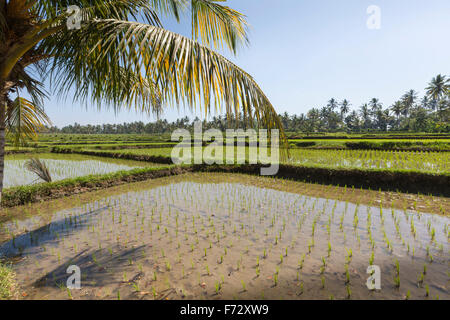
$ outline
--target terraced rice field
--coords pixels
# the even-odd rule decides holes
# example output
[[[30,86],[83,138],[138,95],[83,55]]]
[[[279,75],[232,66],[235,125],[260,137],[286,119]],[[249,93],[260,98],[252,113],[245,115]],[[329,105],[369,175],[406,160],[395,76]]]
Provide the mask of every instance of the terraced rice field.
[[[363,150],[319,150],[297,149],[290,149],[290,159],[285,162],[297,165],[333,168],[385,169],[390,170],[408,170],[422,172],[439,173],[446,173],[450,172],[450,153],[446,152],[417,152],[395,151]],[[155,148],[153,149],[104,150],[101,152],[121,153],[150,156],[161,156],[170,157],[172,152],[172,148]],[[224,162],[227,157],[225,147],[223,150]],[[247,147],[245,152],[248,160],[248,154],[249,148]]]
[[[206,174],[191,174],[129,185],[99,192],[3,211],[0,232],[0,254],[9,258],[26,295],[30,299],[318,299],[449,299],[450,199],[324,186],[242,175]],[[67,269],[69,265],[78,265],[82,273],[82,290],[66,289]],[[375,264],[381,268],[381,290],[371,291],[366,288],[367,267]],[[8,216],[18,217],[11,221]]]
[[[147,163],[133,161],[115,160],[106,158],[92,157],[77,155],[40,154],[39,154],[33,156],[42,160],[48,167],[53,181],[57,181],[70,178],[74,178],[82,176],[104,174],[125,170],[130,170],[141,167],[155,165]],[[4,185],[6,188],[11,187],[34,184],[43,182],[34,174],[25,169],[25,164],[31,156],[27,155],[14,155],[5,157],[5,170]]]
[[[446,152],[410,152],[367,150],[316,150],[292,149],[290,163],[302,165],[324,167],[347,168],[380,169],[413,170],[413,171],[439,173],[450,172],[450,153]]]

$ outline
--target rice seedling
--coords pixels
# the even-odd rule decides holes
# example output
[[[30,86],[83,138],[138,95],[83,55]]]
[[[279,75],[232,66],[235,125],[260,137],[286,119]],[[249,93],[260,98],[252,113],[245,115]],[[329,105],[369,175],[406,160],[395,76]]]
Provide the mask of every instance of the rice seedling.
[[[346,279],[345,283],[347,284],[350,283],[350,275],[348,267],[348,264],[346,264],[345,267],[345,273]]]
[[[141,291],[137,283],[132,283],[132,286],[135,291],[136,292],[140,292]]]
[[[396,288],[400,288],[400,276],[398,275],[397,274],[394,278],[394,284]]]
[[[220,282],[216,282],[215,285],[215,291],[217,295],[219,295],[221,288],[221,284]]]
[[[352,292],[350,286],[348,285],[346,285],[347,297],[347,299],[351,299]]]
[[[242,287],[244,292],[248,291],[247,290],[246,288],[246,284],[242,279],[241,281]]]
[[[299,260],[298,265],[298,269],[302,270],[303,268],[304,261],[304,257],[302,256],[303,257]]]
[[[73,300],[73,297],[70,289],[68,287],[67,290],[68,298],[71,300]]]

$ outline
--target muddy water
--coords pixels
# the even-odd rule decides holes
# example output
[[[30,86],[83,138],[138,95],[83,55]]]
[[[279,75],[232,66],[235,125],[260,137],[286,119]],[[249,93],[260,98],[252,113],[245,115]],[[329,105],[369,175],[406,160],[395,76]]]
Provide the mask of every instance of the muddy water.
[[[448,216],[416,212],[406,207],[401,209],[376,199],[375,192],[365,201],[347,201],[344,196],[329,196],[331,188],[235,175],[198,174],[162,179],[129,191],[108,195],[99,194],[88,201],[80,201],[68,208],[52,211],[39,209],[29,218],[11,220],[3,223],[0,233],[0,255],[12,261],[24,298],[31,299],[241,299],[406,299],[449,299],[449,220]],[[371,263],[381,268],[381,290],[371,291],[366,288],[367,268]],[[81,290],[67,290],[66,283],[69,276],[66,272],[68,265],[77,265],[81,270]],[[308,187],[319,190],[314,196],[301,191]]]

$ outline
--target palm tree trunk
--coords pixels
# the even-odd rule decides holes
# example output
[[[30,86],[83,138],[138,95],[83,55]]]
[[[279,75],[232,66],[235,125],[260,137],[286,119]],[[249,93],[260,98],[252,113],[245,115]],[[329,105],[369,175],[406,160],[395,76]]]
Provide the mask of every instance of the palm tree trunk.
[[[6,124],[5,126],[6,111],[7,95],[2,92],[0,95],[0,206],[1,208],[2,196],[3,189],[4,169],[5,147],[5,130]]]

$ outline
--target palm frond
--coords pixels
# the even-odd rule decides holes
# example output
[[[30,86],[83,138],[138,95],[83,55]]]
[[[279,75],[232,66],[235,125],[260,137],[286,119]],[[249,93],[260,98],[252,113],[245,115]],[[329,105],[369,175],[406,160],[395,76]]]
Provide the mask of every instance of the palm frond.
[[[80,8],[80,12],[84,20],[87,20],[95,18],[108,18],[126,20],[130,18],[137,19],[141,15],[143,16],[145,21],[148,23],[156,25],[161,25],[159,18],[154,8],[149,2],[149,0],[40,0],[35,3],[33,9],[39,17],[49,20],[55,19],[66,13],[68,7],[74,5]]]
[[[95,19],[77,33],[72,35],[62,34],[57,45],[51,46],[50,54],[55,57],[51,69],[51,78],[57,79],[55,84],[64,96],[73,87],[77,99],[86,100],[90,98],[100,106],[105,101],[120,109],[123,98],[120,88],[127,87],[134,82],[125,80],[123,84],[118,84],[123,70],[137,78],[143,77],[150,83],[154,83],[161,94],[161,102],[175,106],[182,104],[192,109],[198,104],[202,105],[206,115],[210,113],[213,105],[219,110],[225,107],[227,115],[238,115],[241,109],[250,125],[254,119],[260,124],[270,129],[277,128],[281,130],[283,141],[285,138],[281,123],[275,110],[269,100],[252,77],[247,73],[219,54],[193,40],[159,27],[136,22],[122,21],[111,19]],[[108,91],[103,90],[108,86],[112,88]]]
[[[51,175],[47,166],[44,162],[37,158],[32,158],[25,163],[25,168],[31,172],[35,173],[39,178],[46,182],[52,182],[52,180]]]
[[[18,96],[14,101],[10,101],[7,106],[6,119],[7,134],[10,139],[12,139],[15,145],[22,145],[26,140],[31,139],[33,140],[37,138],[38,132],[46,125],[51,125],[50,121],[43,109],[35,105],[31,102],[24,98]]]
[[[188,4],[188,0],[148,0],[151,4],[151,6],[156,12],[169,17],[173,17],[178,21],[180,20],[180,16],[183,11],[187,8]]]
[[[226,6],[219,4],[227,0],[192,0],[192,24],[193,40],[201,39],[201,42],[207,46],[217,48],[223,47],[225,45],[235,53],[240,44],[248,44],[247,30],[248,26],[244,15]]]
[[[27,71],[21,68],[17,68],[14,74],[16,78],[17,86],[18,89],[25,89],[31,98],[31,103],[39,108],[43,108],[43,100],[47,97],[47,93],[42,82],[35,80],[32,74],[30,76],[30,72],[33,69],[29,67]],[[38,67],[38,64],[32,66],[34,67]]]

